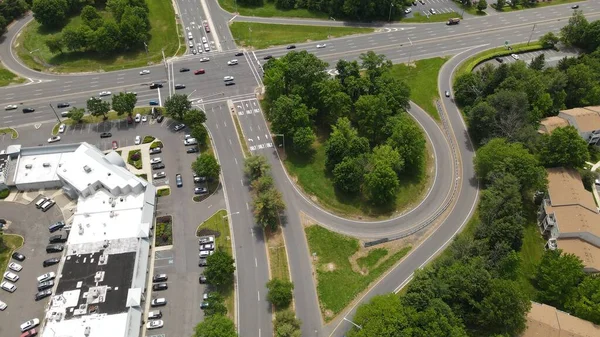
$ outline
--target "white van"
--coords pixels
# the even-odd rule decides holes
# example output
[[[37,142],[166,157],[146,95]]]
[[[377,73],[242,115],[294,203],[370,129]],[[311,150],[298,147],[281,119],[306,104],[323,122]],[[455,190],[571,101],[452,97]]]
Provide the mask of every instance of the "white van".
[[[193,36],[191,32],[188,32],[188,39],[191,40],[193,39]]]
[[[41,210],[44,212],[45,212],[52,207],[55,203],[56,202],[51,199],[49,199],[41,206]]]
[[[36,205],[36,208],[41,208],[41,206],[49,199],[45,197],[42,197],[41,199],[37,201],[35,205]]]
[[[162,318],[162,312],[159,310],[153,310],[155,311],[150,311],[147,318],[150,319],[158,319]]]
[[[184,145],[186,146],[195,145],[197,144],[197,140],[194,138],[188,138],[184,140]]]

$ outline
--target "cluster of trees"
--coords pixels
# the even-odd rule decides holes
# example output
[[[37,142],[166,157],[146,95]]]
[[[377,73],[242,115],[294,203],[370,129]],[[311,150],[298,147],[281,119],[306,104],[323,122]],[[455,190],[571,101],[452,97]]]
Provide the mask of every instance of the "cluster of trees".
[[[190,135],[198,141],[198,146],[202,148],[207,146],[208,138],[208,133],[204,125],[206,121],[206,116],[205,112],[197,109],[193,109],[191,103],[188,99],[187,95],[183,94],[174,94],[165,100],[164,107],[167,115],[174,119],[185,123],[190,130]]]
[[[279,311],[276,314],[274,324],[275,337],[301,337],[301,332],[300,328],[301,324],[301,321],[295,317],[294,310],[288,309],[287,310]]]
[[[30,8],[32,4],[32,0],[5,0],[0,2],[0,36],[5,32],[8,25],[15,19],[20,17]]]
[[[233,282],[235,269],[233,257],[222,249],[218,249],[215,253],[207,257],[207,266],[205,267],[204,274],[208,283],[214,286],[218,289],[222,289],[231,286]]]
[[[80,14],[83,24],[77,27],[67,27],[60,33],[47,40],[46,44],[52,53],[87,51],[91,51],[104,54],[119,50],[142,49],[149,39],[150,22],[148,16],[148,8],[145,0],[108,0],[105,5],[111,17],[102,16],[97,7],[104,6],[104,3],[96,3],[92,0],[77,1],[57,0],[33,0],[32,10],[37,21],[46,27],[59,28],[65,25],[69,16]]]
[[[218,314],[214,315],[206,316],[202,322],[197,325],[194,329],[194,337],[238,337],[235,326],[233,321],[223,315]]]
[[[276,231],[279,225],[279,215],[286,208],[281,193],[275,188],[273,179],[270,173],[270,166],[264,156],[253,155],[245,159],[244,170],[250,182],[253,195],[253,210],[256,223],[265,228]]]
[[[600,46],[600,19],[590,23],[583,14],[582,10],[575,10],[568,24],[561,29],[560,33],[561,41],[567,45],[581,48],[589,52],[595,52]]]
[[[290,53],[279,59],[272,59],[265,66],[266,99],[268,104],[267,115],[273,133],[281,133],[291,138],[291,149],[299,155],[308,156],[313,152],[312,145],[316,137],[315,130],[332,131],[325,144],[327,172],[332,174],[336,188],[345,194],[357,194],[361,192],[374,204],[382,205],[394,203],[401,176],[420,172],[425,152],[425,137],[416,123],[406,112],[409,105],[410,88],[391,74],[392,63],[383,56],[370,52],[360,56],[361,63],[341,60],[335,65],[338,75],[331,79],[325,71],[329,65],[304,51]]]
[[[106,119],[108,114],[111,110],[115,111],[119,115],[127,114],[131,116],[137,102],[137,96],[133,93],[121,92],[112,96],[112,103],[97,97],[90,98],[86,103],[86,107],[89,113],[93,116],[102,116]],[[69,111],[67,117],[78,123],[81,121],[85,114],[85,109],[83,108],[72,107]]]
[[[267,299],[278,309],[287,308],[291,303],[293,295],[292,292],[294,287],[292,281],[282,280],[278,278],[272,278],[266,285],[268,290]]]

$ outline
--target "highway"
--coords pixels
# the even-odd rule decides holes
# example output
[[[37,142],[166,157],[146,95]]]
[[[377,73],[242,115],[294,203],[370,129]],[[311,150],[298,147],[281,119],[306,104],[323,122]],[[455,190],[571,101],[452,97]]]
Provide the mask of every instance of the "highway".
[[[393,219],[367,223],[340,218],[321,209],[300,192],[288,177],[275,151],[266,145],[270,135],[260,107],[255,108],[255,88],[261,85],[260,66],[268,54],[278,58],[288,52],[285,46],[245,53],[238,66],[227,66],[227,61],[233,58],[235,47],[226,23],[235,16],[223,12],[216,4],[216,0],[178,0],[177,5],[184,27],[190,27],[195,41],[212,34],[216,51],[170,59],[168,63],[145,68],[151,71],[150,75],[139,76],[139,68],[114,72],[71,75],[44,74],[27,69],[11,56],[10,43],[28,18],[17,21],[9,30],[0,46],[0,53],[7,68],[35,81],[30,84],[0,88],[0,98],[4,103],[37,108],[35,113],[23,114],[18,110],[4,112],[2,126],[18,126],[56,119],[47,104],[65,101],[83,108],[85,100],[101,91],[136,91],[140,105],[147,105],[148,100],[159,99],[162,104],[176,84],[186,84],[186,89],[180,91],[189,95],[196,105],[206,110],[208,118],[207,125],[213,137],[222,168],[234,235],[239,297],[238,328],[242,336],[268,336],[272,333],[270,309],[265,300],[268,270],[262,233],[254,227],[249,206],[250,196],[243,177],[243,156],[233,124],[231,107],[237,113],[248,145],[264,145],[256,150],[266,154],[273,168],[274,177],[287,205],[285,233],[293,280],[297,315],[302,321],[303,336],[342,336],[351,326],[341,319],[354,313],[354,306],[323,327],[314,283],[306,280],[312,271],[307,247],[299,217],[302,211],[332,230],[362,238],[372,239],[402,235],[434,220],[445,211],[445,221],[419,246],[414,248],[406,259],[375,285],[359,302],[365,301],[377,294],[393,291],[410,279],[414,270],[421,267],[446,245],[468,219],[476,203],[478,190],[472,167],[473,152],[459,111],[450,100],[442,99],[439,106],[445,122],[439,125],[417,106],[411,106],[410,113],[423,127],[436,154],[435,182],[424,200],[414,210]],[[402,24],[370,25],[382,31],[376,33],[326,40],[326,48],[316,49],[317,42],[297,44],[297,50],[307,50],[330,64],[332,70],[337,59],[356,60],[360,54],[370,50],[383,54],[395,63],[440,56],[457,55],[445,64],[438,79],[439,91],[450,90],[452,72],[460,61],[481,50],[493,47],[533,40],[549,31],[557,32],[571,14],[570,4],[462,20],[461,25],[449,27],[442,23],[415,25]],[[255,18],[259,22],[305,24],[348,25],[344,22],[275,18]],[[600,2],[586,2],[579,4],[590,20],[600,16]],[[211,34],[202,33],[198,24],[206,18],[211,26]],[[162,82],[166,84],[160,91],[147,89],[150,82]],[[224,87],[223,76],[234,76],[236,85]],[[193,69],[206,69],[206,74],[193,76]],[[210,57],[210,61],[199,63],[199,57]],[[179,73],[181,67],[191,68],[191,72]],[[247,20],[238,16],[233,20]]]

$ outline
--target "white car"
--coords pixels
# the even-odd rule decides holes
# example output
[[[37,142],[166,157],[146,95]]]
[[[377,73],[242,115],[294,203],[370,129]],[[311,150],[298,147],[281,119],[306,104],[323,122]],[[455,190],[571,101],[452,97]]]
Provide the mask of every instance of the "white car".
[[[227,64],[230,65],[236,65],[238,64],[238,60],[236,59],[235,59],[228,61]]]
[[[7,304],[4,302],[0,300],[0,311],[4,311],[7,307]]]
[[[5,107],[5,110],[14,110],[18,108],[18,106],[16,105],[9,105]]]
[[[54,136],[48,139],[48,143],[50,143],[57,142],[61,140],[61,137],[59,136]]]
[[[204,57],[199,60],[201,62],[208,62],[210,59],[208,57]]]
[[[150,70],[142,70],[141,72],[140,70],[140,75],[145,75],[150,74]]]
[[[135,145],[139,145],[141,142],[141,138],[138,134],[138,136],[136,136],[135,141]]]
[[[21,324],[20,326],[21,332],[24,332],[29,330],[39,325],[40,324],[40,320],[37,318],[35,318]]]
[[[147,116],[146,115],[142,115],[141,121],[143,122],[147,122]]]
[[[150,161],[151,164],[155,164],[163,162],[161,161],[163,160],[159,157],[154,157],[156,158],[152,158]]]
[[[166,173],[164,171],[157,173],[153,174],[153,178],[155,179],[159,179],[164,178],[166,177]]]
[[[408,7],[410,8],[405,9],[404,13],[407,14],[411,13],[412,12],[412,8]]]
[[[16,274],[12,272],[8,271],[7,270],[4,274],[4,278],[10,281],[15,282],[19,280],[19,276]]]
[[[155,329],[163,327],[164,323],[163,320],[149,320],[151,321],[147,322],[147,329]]]
[[[515,54],[511,54],[511,57],[516,60],[519,60],[520,59],[519,55]]]
[[[203,250],[199,252],[199,257],[201,258],[205,258],[209,256],[214,254],[214,249],[213,251],[207,250]]]
[[[185,146],[195,145],[197,144],[197,140],[194,138],[188,138],[183,141]]]
[[[44,274],[37,277],[37,281],[39,282],[43,282],[47,281],[52,280],[56,277],[56,274],[54,272],[50,272],[45,274]]]
[[[22,266],[20,264],[13,262],[11,262],[8,266],[8,268],[16,272],[18,272],[22,270]]]
[[[199,238],[199,243],[200,245],[210,243],[214,243],[215,236],[204,236]]]
[[[318,44],[316,47],[320,49],[321,48],[325,48],[326,46],[326,44]]]
[[[126,94],[134,94],[132,95],[137,96],[137,93],[135,92],[126,92]]]
[[[207,43],[207,41],[206,37],[203,36],[201,40],[202,40],[203,43]]]
[[[59,127],[58,132],[60,133],[64,133],[66,129],[66,125],[65,124],[61,124]]]
[[[12,283],[7,281],[3,281],[0,285],[1,288],[6,291],[11,292],[11,293],[15,291],[17,287]]]
[[[432,8],[431,10],[430,8],[430,13],[434,15],[437,14],[436,10]]]
[[[232,76],[225,76],[224,79],[225,82],[229,81],[233,81],[234,79],[234,77]]]
[[[137,113],[139,114],[136,114],[134,119],[136,123],[139,123],[141,120],[141,114]]]
[[[99,93],[99,95],[100,97],[107,96],[111,95],[111,92],[109,91],[103,91]]]

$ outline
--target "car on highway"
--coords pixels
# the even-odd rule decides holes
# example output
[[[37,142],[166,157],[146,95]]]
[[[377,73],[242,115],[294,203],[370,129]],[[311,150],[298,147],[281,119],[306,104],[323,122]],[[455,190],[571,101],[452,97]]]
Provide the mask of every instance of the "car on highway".
[[[445,92],[445,96],[448,97],[450,97],[450,93],[447,89]]]
[[[149,320],[146,325],[147,329],[155,329],[163,327],[164,323],[163,320]]]
[[[39,291],[39,292],[35,294],[35,301],[38,301],[43,299],[52,295],[52,290],[50,289],[45,289],[47,290]]]
[[[154,298],[156,299],[152,299],[151,303],[151,307],[165,306],[167,304],[167,300],[164,298]]]
[[[48,267],[59,263],[60,262],[60,258],[58,258],[54,257],[56,258],[51,258],[43,261],[43,267]]]
[[[152,290],[155,291],[159,291],[168,289],[168,284],[166,283],[155,283],[154,285],[153,283]]]
[[[54,272],[50,272],[41,275],[37,277],[37,280],[39,283],[55,279],[56,275]]]
[[[135,137],[134,144],[137,145],[141,144],[141,136],[138,135]]]
[[[150,154],[158,154],[162,152],[162,151],[161,147],[154,147],[156,148],[151,148],[149,151]]]
[[[512,55],[511,53],[511,57],[516,60],[519,60],[520,59],[519,55],[513,53]]]
[[[35,112],[35,109],[33,108],[27,107],[22,109],[23,113],[30,113]]]
[[[154,89],[161,88],[164,86],[160,83],[151,83],[149,87],[149,89]]]
[[[198,153],[199,151],[200,150],[196,147],[193,147],[189,148],[185,151],[188,153]]]
[[[183,185],[182,178],[181,174],[176,174],[176,183],[177,187],[182,187]]]
[[[245,54],[242,52],[237,52],[237,54],[236,52],[234,56],[242,56]]]
[[[188,72],[191,70],[188,68],[180,68],[179,72]]]
[[[99,95],[100,97],[109,96],[111,95],[111,92],[109,91],[103,91],[99,93]]]
[[[579,7],[579,5],[573,5],[572,4],[571,9],[578,9]]]
[[[60,108],[65,108],[70,107],[70,104],[66,102],[61,102],[63,103],[57,103],[57,108],[62,109]]]
[[[19,264],[15,262],[11,262],[10,264],[9,262],[8,268],[16,272],[17,272],[21,271],[23,267]]]
[[[49,142],[47,143],[52,143],[57,142],[61,140],[61,137],[59,136],[52,136],[54,137],[50,137],[47,141]]]
[[[8,292],[14,292],[17,288],[17,286],[16,285],[12,283],[7,281],[2,281],[4,282],[0,283],[0,288]]]
[[[187,87],[183,84],[175,84],[174,88],[176,89],[174,90],[184,89]]]
[[[160,103],[156,100],[150,100],[149,103],[150,106],[158,106],[159,104]]]
[[[208,189],[204,187],[195,187],[194,190],[194,194],[200,195],[198,194],[204,194],[208,193]]]
[[[266,56],[262,59],[267,60],[272,59],[274,57],[272,55],[268,55]]]
[[[185,124],[181,123],[183,124],[179,124],[174,127],[174,131],[179,131],[185,128]]]
[[[126,92],[126,94],[134,94],[132,95],[137,96],[137,93],[135,92]]]
[[[234,77],[232,76],[225,76],[223,80],[226,82],[229,81],[233,81],[234,79]]]
[[[12,258],[16,260],[21,262],[25,260],[27,258],[24,255],[18,252],[14,252],[12,255]]]
[[[153,179],[161,179],[166,177],[166,173],[163,171],[153,174]]]
[[[214,243],[215,241],[215,237],[212,235],[208,235],[210,236],[203,236],[199,238],[199,243],[200,245],[210,243]]]
[[[66,129],[66,125],[64,124],[60,124],[58,131],[60,133],[64,133]]]
[[[116,141],[112,141],[112,150],[114,150],[118,149],[118,142]]]
[[[326,44],[318,44],[316,47],[320,49],[323,48],[327,47],[326,46]]]
[[[154,157],[156,158],[152,158],[150,161],[151,164],[155,164],[163,162],[161,161],[163,160],[159,157]]]
[[[24,332],[30,330],[34,328],[40,324],[40,320],[38,318],[34,318],[32,319],[27,321],[21,324],[20,327],[21,332]]]
[[[158,163],[156,164],[152,164],[151,166],[152,170],[164,169],[165,167],[166,166],[162,163]]]
[[[231,86],[235,85],[235,82],[230,82],[232,81],[228,82],[225,82],[225,86]]]
[[[227,64],[231,66],[232,65],[236,65],[238,64],[238,60],[237,59],[233,59],[227,62]]]
[[[0,311],[4,311],[7,307],[7,304],[5,302],[1,301],[0,302]]]
[[[495,60],[500,63],[503,63],[504,61],[505,60],[501,57],[496,57]]]
[[[290,49],[294,49],[297,47],[294,45],[289,45],[285,48],[289,50]]]
[[[18,108],[18,106],[16,105],[7,105],[5,108],[5,110],[14,110]]]
[[[153,277],[153,282],[164,282],[168,280],[168,275],[166,274],[155,274]]]
[[[150,74],[150,70],[145,69],[145,70],[140,71],[140,75],[145,75]]]
[[[406,14],[408,14],[412,12],[412,8],[409,7],[405,9],[404,12]]]
[[[6,279],[12,282],[17,282],[19,280],[19,276],[16,274],[10,271],[6,271],[3,276]]]
[[[203,69],[199,69],[194,71],[194,75],[205,74],[205,70]]]
[[[199,60],[201,62],[207,62],[211,60],[207,57],[204,57]]]

